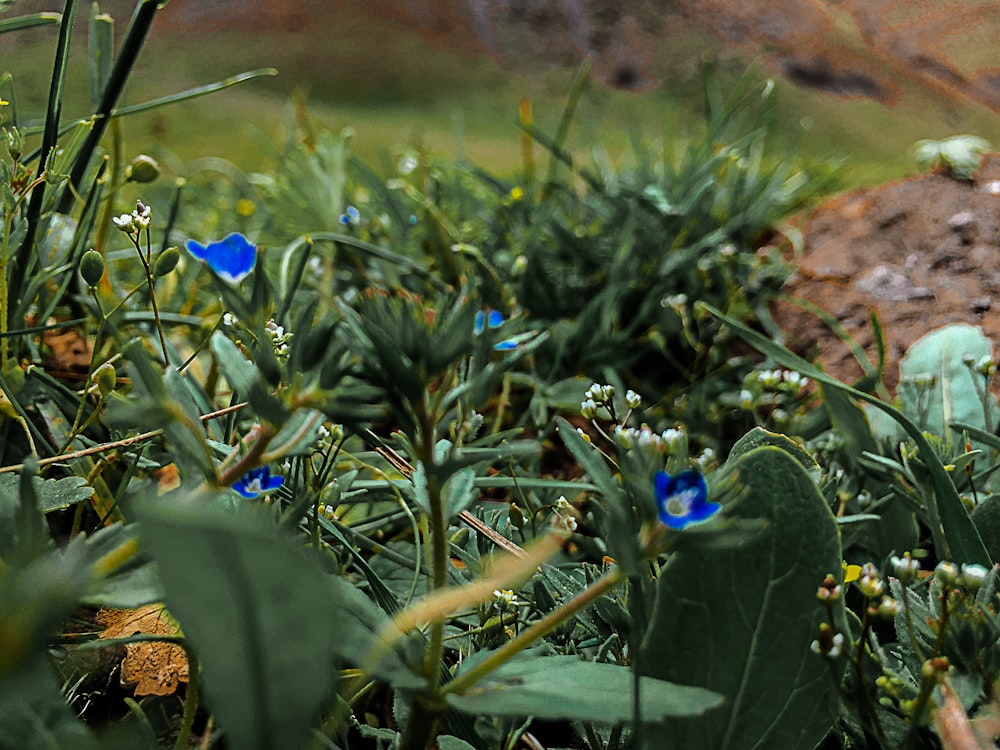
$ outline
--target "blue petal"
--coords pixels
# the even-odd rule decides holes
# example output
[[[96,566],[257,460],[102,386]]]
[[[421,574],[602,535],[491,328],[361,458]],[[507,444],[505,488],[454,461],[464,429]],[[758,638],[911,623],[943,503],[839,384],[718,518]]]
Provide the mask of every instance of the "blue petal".
[[[204,262],[219,276],[230,284],[240,283],[254,268],[256,261],[256,247],[241,234],[233,233],[221,240],[203,245],[193,240],[188,240],[184,245],[192,256]]]
[[[518,348],[518,343],[513,340],[504,340],[494,345],[492,349],[499,351],[507,351],[512,350]]]
[[[487,312],[483,311],[478,311],[475,315],[474,328],[474,332],[477,336],[482,333],[486,327],[493,329],[498,328],[505,323],[505,319],[502,313],[496,310],[491,310]]]

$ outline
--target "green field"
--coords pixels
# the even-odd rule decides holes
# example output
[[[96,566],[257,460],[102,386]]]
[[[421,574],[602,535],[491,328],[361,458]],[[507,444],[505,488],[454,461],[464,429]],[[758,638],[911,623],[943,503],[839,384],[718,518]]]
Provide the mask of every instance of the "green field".
[[[142,55],[127,98],[131,104],[220,79],[245,70],[274,66],[280,75],[130,119],[125,126],[128,153],[147,152],[184,161],[203,156],[223,156],[247,171],[268,169],[273,151],[268,147],[289,132],[293,91],[305,94],[312,114],[332,129],[352,128],[356,152],[383,172],[391,168],[399,145],[417,145],[445,158],[462,157],[501,173],[515,171],[522,157],[515,118],[520,97],[531,99],[537,124],[549,133],[555,126],[575,71],[551,66],[533,73],[509,70],[468,41],[432,43],[400,23],[372,16],[363,4],[350,3],[331,18],[319,17],[300,31],[249,32],[245,30],[155,31]],[[777,152],[796,147],[806,160],[843,160],[845,184],[868,184],[914,171],[910,148],[916,140],[970,132],[1000,144],[1000,117],[978,105],[940,101],[930,92],[911,87],[894,109],[869,101],[839,99],[779,81],[775,135]],[[613,163],[627,159],[632,135],[647,143],[667,136],[680,146],[701,122],[703,61],[712,61],[723,83],[734,80],[752,61],[720,49],[714,38],[685,32],[664,46],[655,68],[670,72],[656,87],[641,93],[620,92],[593,80],[580,103],[569,141],[581,161],[595,145],[607,151]],[[23,121],[37,118],[43,108],[57,28],[52,27],[4,36],[3,70],[12,71]],[[85,113],[88,95],[85,48],[86,26],[78,23],[76,60],[65,114]],[[116,15],[118,30],[124,30],[128,13]],[[762,65],[758,72],[762,81],[769,74]]]

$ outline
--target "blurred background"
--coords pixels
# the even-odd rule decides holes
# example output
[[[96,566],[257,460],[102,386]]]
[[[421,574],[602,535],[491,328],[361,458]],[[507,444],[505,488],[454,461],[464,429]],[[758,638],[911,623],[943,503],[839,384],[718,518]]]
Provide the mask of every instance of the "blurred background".
[[[995,1],[893,0],[638,0],[628,3],[591,0],[193,0],[170,0],[159,13],[125,102],[137,103],[270,65],[280,73],[125,121],[127,148],[185,161],[206,155],[227,157],[244,170],[268,169],[276,142],[294,126],[292,101],[301,101],[320,122],[334,129],[352,128],[355,151],[380,172],[390,172],[400,146],[420,147],[446,158],[462,157],[499,173],[513,173],[520,163],[519,100],[531,101],[536,125],[551,134],[561,114],[573,76],[585,58],[592,60],[591,79],[576,111],[568,144],[583,159],[597,146],[614,162],[628,158],[630,139],[683,141],[700,124],[706,68],[727,88],[752,65],[761,81],[776,79],[776,147],[797,149],[806,159],[843,160],[846,184],[869,184],[915,171],[911,148],[917,140],[969,132],[1000,145],[1000,71],[997,67],[1000,7]],[[58,26],[0,35],[0,73],[12,72],[20,120],[29,124],[43,112]],[[79,4],[76,56],[65,117],[85,114],[89,98],[85,48],[89,4]],[[99,9],[114,16],[119,39],[134,7],[132,0],[106,0]],[[63,8],[59,1],[21,0],[8,5],[2,17]]]

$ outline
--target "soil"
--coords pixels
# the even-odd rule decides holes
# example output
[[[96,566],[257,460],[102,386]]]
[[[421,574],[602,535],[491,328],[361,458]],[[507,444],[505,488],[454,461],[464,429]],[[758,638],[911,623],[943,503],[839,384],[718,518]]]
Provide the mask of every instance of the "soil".
[[[898,377],[898,360],[910,344],[932,330],[956,321],[980,326],[989,339],[1000,340],[1000,153],[986,157],[974,180],[960,180],[943,171],[844,194],[820,205],[805,225],[803,253],[785,291],[820,306],[837,318],[876,361],[868,320],[870,310],[876,311],[885,329],[889,352],[886,382],[892,388]],[[848,349],[823,321],[788,302],[778,302],[774,310],[776,320],[788,333],[787,344],[799,352],[815,352],[829,373],[849,382],[861,376],[861,369]]]

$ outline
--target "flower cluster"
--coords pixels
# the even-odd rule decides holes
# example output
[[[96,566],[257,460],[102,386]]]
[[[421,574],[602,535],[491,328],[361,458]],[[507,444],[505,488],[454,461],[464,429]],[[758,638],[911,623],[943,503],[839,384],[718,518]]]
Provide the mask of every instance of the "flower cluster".
[[[524,606],[526,604],[517,597],[513,590],[505,589],[498,589],[493,591],[494,601],[494,605],[500,612],[512,611],[518,607]]]
[[[820,631],[819,638],[811,643],[811,649],[814,653],[819,654],[831,659],[839,657],[843,651],[846,641],[845,637],[842,633],[838,633],[827,623],[820,624]]]
[[[314,447],[317,452],[324,453],[330,450],[332,446],[342,441],[345,435],[344,427],[339,424],[332,424],[329,428],[325,424],[321,424],[318,429],[318,437]]]
[[[592,420],[598,417],[599,410],[603,408],[613,421],[623,425],[628,421],[628,416],[641,405],[641,398],[634,390],[628,390],[624,397],[624,404],[628,413],[619,421],[616,411],[614,400],[616,389],[611,385],[594,383],[588,388],[580,407],[581,414],[584,418]]]
[[[112,219],[117,228],[127,235],[136,236],[143,230],[148,230],[151,222],[151,207],[144,204],[141,200],[137,200],[135,209],[129,214],[124,213]]]
[[[265,327],[276,357],[282,361],[288,360],[289,352],[289,343],[294,334],[290,332],[286,332],[283,326],[279,325],[273,319],[268,321]]]
[[[750,410],[760,406],[776,406],[784,403],[788,400],[798,398],[810,382],[808,378],[795,371],[775,369],[755,371],[748,374],[744,380],[742,389],[740,393],[740,404],[743,409]]]
[[[565,496],[560,496],[556,501],[553,507],[555,514],[553,521],[554,525],[571,532],[577,531],[578,523],[576,516],[576,512],[572,504],[568,502]]]
[[[653,432],[649,425],[644,423],[638,428],[616,426],[612,432],[612,437],[617,445],[627,450],[635,448],[646,449],[660,454],[673,453],[686,446],[686,434],[680,429],[669,428],[659,433]]]
[[[318,515],[329,521],[333,521],[337,520],[337,517],[334,506],[326,503],[321,502],[318,507]]]

